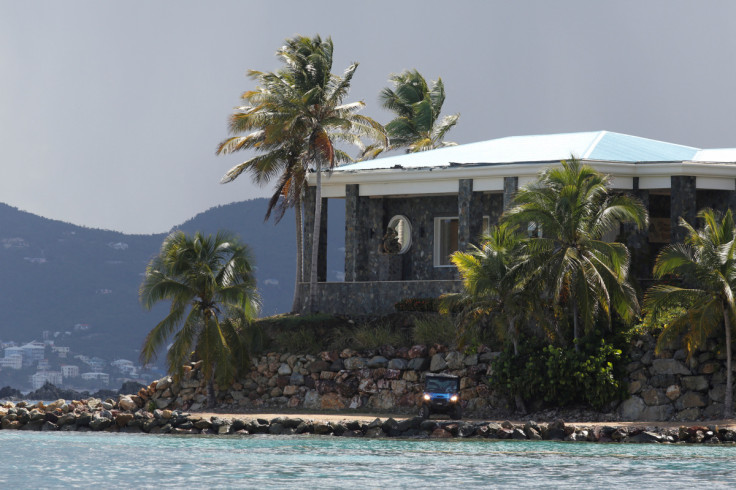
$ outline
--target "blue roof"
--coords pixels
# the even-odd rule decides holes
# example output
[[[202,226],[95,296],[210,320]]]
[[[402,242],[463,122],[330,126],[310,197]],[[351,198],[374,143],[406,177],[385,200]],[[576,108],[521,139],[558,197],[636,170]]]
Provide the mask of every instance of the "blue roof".
[[[568,133],[544,135],[513,136],[417,153],[407,154],[354,163],[338,167],[335,171],[354,171],[378,169],[403,168],[425,168],[446,167],[451,164],[487,164],[560,161],[574,156],[580,159],[624,162],[680,161],[692,159],[700,149],[691,147],[612,132],[606,131]]]
[[[597,142],[585,158],[592,160],[632,162],[675,161],[691,160],[700,149],[691,147],[613,132],[602,131],[602,136]]]

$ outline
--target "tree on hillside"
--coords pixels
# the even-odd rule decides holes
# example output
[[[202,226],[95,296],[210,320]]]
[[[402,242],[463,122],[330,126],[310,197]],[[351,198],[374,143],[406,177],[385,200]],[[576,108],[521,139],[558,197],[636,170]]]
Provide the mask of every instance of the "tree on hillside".
[[[248,367],[248,350],[242,330],[257,315],[260,304],[253,273],[253,262],[248,247],[227,233],[218,233],[214,238],[197,232],[193,237],[179,231],[171,233],[164,241],[158,254],[149,262],[139,291],[141,303],[148,310],[161,301],[171,301],[168,315],[152,329],[146,337],[141,350],[141,361],[148,364],[169,340],[173,340],[167,351],[167,366],[170,373],[180,374],[184,363],[188,361],[193,352],[194,358],[202,361],[202,371],[208,382],[208,406],[213,407],[215,403],[214,383],[225,385],[238,373]]]
[[[268,152],[282,150],[281,154],[252,163],[246,162],[227,173],[234,178],[245,169],[271,176],[281,172],[280,186],[271,202],[285,197],[284,204],[300,205],[308,168],[314,169],[316,180],[315,220],[313,234],[312,265],[310,273],[310,310],[316,305],[317,259],[321,221],[321,183],[323,167],[331,169],[340,162],[352,160],[347,154],[334,145],[338,142],[353,144],[364,150],[363,137],[385,146],[388,142],[382,126],[370,118],[357,114],[366,105],[362,102],[343,104],[358,64],[351,64],[342,76],[332,74],[333,44],[330,37],[323,41],[318,35],[313,38],[298,36],[288,40],[277,53],[285,66],[276,73],[250,72],[260,83],[258,90],[244,94],[256,104],[247,106],[238,112],[251,117],[252,122],[239,126],[231,126],[231,130],[256,130],[242,140],[226,140],[221,145],[222,151],[234,151],[241,148],[252,148]],[[264,170],[269,162],[281,164],[280,169],[270,174]]]
[[[439,120],[445,97],[444,85],[440,77],[429,86],[422,75],[415,69],[391,75],[389,79],[394,88],[384,87],[379,96],[382,106],[397,115],[385,127],[389,137],[390,144],[389,149],[406,148],[407,153],[419,152],[457,144],[444,140],[446,133],[455,126],[459,118],[459,114],[449,115]],[[375,157],[381,152],[382,148],[370,147],[365,152],[366,156]]]
[[[736,289],[736,231],[731,209],[722,216],[710,209],[704,209],[697,215],[703,222],[703,227],[698,230],[681,218],[679,224],[687,230],[685,242],[668,245],[657,256],[654,268],[654,276],[659,279],[672,275],[682,280],[682,285],[659,284],[651,287],[645,295],[644,304],[645,309],[652,312],[666,311],[675,316],[664,328],[658,339],[658,350],[664,344],[676,339],[682,339],[689,355],[705,346],[708,337],[716,335],[722,324],[722,338],[725,342],[726,354],[726,384],[723,417],[730,418],[733,414],[732,347],[731,335],[736,319],[736,301],[733,294]]]
[[[537,181],[519,189],[510,208],[502,217],[502,221],[536,230],[536,235],[526,240],[526,259],[519,266],[532,282],[542,286],[542,293],[555,305],[564,304],[568,306],[573,322],[573,338],[580,339],[581,329],[586,332],[591,330],[599,313],[603,313],[610,326],[612,310],[628,321],[638,312],[638,302],[634,290],[627,278],[630,256],[624,244],[603,240],[609,233],[618,231],[621,223],[633,222],[639,228],[645,227],[648,219],[646,210],[640,202],[629,196],[611,193],[608,188],[609,178],[573,158],[562,162],[562,167],[550,167],[542,173]]]

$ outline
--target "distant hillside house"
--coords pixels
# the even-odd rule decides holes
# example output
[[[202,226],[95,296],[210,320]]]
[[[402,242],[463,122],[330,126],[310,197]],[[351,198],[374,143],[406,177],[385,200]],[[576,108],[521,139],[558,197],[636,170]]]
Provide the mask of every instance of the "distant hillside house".
[[[61,386],[62,382],[62,373],[54,371],[40,371],[29,377],[32,385],[32,390],[36,390],[40,388],[47,382],[48,382],[56,386]]]
[[[435,296],[460,289],[459,275],[448,259],[454,251],[467,249],[469,244],[476,243],[483,230],[496,223],[519,187],[534,181],[541,171],[573,156],[612,178],[612,189],[637,196],[648,207],[651,224],[649,229],[639,232],[628,226],[621,228],[618,238],[629,246],[632,253],[632,274],[642,281],[650,277],[653,258],[663,245],[681,240],[685,232],[676,225],[680,216],[693,223],[699,209],[707,207],[723,210],[736,207],[736,149],[702,149],[606,131],[510,137],[417,153],[395,156],[345,165],[324,176],[322,190],[322,229],[318,262],[319,280],[319,311],[340,314],[370,314],[391,312],[395,303],[403,298]],[[345,203],[345,283],[326,283],[327,199],[343,199]],[[315,177],[310,174],[305,209],[305,270],[310,271],[315,191]],[[308,284],[302,284],[304,303],[301,309],[306,309]]]
[[[67,365],[63,364],[61,367],[61,371],[63,378],[74,378],[79,376],[79,367],[75,365]]]

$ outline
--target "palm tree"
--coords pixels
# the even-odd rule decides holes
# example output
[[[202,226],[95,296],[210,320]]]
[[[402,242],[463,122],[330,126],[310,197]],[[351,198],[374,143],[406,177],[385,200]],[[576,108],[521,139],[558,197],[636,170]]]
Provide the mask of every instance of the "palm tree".
[[[446,295],[447,300],[457,299],[464,307],[459,318],[459,333],[461,337],[469,330],[490,319],[498,338],[512,342],[514,354],[518,356],[518,343],[523,322],[531,316],[534,303],[530,290],[522,278],[515,274],[514,264],[518,259],[518,252],[521,241],[516,228],[504,223],[491,229],[489,234],[483,238],[479,247],[471,245],[468,252],[455,252],[451,259],[463,279],[464,293],[457,295]]]
[[[302,135],[305,148],[305,163],[313,165],[316,177],[316,188],[310,284],[309,309],[314,310],[316,306],[316,287],[322,200],[321,195],[321,183],[323,166],[331,169],[341,161],[351,161],[350,157],[335,146],[335,142],[345,142],[358,146],[361,150],[365,148],[361,138],[366,137],[385,146],[389,143],[384,128],[371,118],[357,114],[364,106],[364,102],[343,103],[358,65],[354,63],[347,68],[342,76],[331,74],[333,59],[333,43],[329,37],[324,42],[318,35],[313,38],[299,36],[288,40],[278,53],[287,66],[280,72],[294,91],[289,103],[283,107],[287,127]]]
[[[394,88],[387,87],[382,90],[379,97],[382,106],[396,114],[395,118],[386,125],[386,130],[389,136],[390,149],[407,148],[407,153],[423,151],[449,146],[453,146],[457,143],[444,141],[445,134],[458,122],[459,114],[445,116],[442,120],[438,121],[445,98],[444,84],[440,78],[429,86],[422,75],[415,69],[391,75],[389,79],[393,84]],[[381,148],[369,147],[365,155],[374,157],[381,152]]]
[[[634,290],[627,278],[630,258],[628,250],[624,244],[604,241],[606,234],[617,231],[621,223],[634,222],[639,229],[647,225],[647,213],[641,203],[632,197],[611,193],[608,189],[609,179],[573,158],[562,162],[562,166],[546,169],[537,181],[520,189],[502,220],[517,225],[534,228],[538,236],[529,238],[525,243],[527,259],[518,267],[534,282],[545,285],[545,293],[555,306],[565,302],[571,310],[574,340],[579,339],[581,323],[584,331],[591,330],[597,315],[602,312],[610,327],[612,310],[626,320],[632,319],[638,310],[638,304]]]
[[[288,80],[277,74],[260,72],[252,70],[247,74],[259,84],[255,90],[246,92],[240,97],[246,104],[238,108],[229,118],[229,132],[234,135],[218,144],[216,154],[228,154],[242,150],[257,150],[262,153],[235,166],[226,173],[220,183],[230,183],[245,171],[250,172],[254,181],[260,185],[268,184],[276,177],[278,182],[268,205],[265,220],[269,219],[273,211],[277,210],[276,223],[280,221],[287,209],[294,207],[296,232],[296,270],[295,287],[292,311],[296,311],[301,304],[299,284],[304,281],[303,260],[303,240],[302,209],[304,190],[306,183],[306,170],[304,166],[305,146],[303,137],[299,132],[299,128],[287,128],[287,117],[282,109],[289,105],[294,92]]]
[[[284,68],[274,73],[251,71],[249,75],[260,83],[258,88],[243,95],[248,104],[238,109],[231,119],[230,131],[236,134],[246,131],[252,131],[249,135],[229,138],[221,143],[218,152],[226,153],[243,149],[255,149],[264,153],[231,169],[223,180],[231,181],[247,169],[253,173],[257,182],[268,182],[270,178],[280,175],[279,183],[269,205],[269,211],[279,203],[282,210],[291,206],[296,207],[297,233],[297,283],[295,292],[294,309],[301,302],[298,296],[299,282],[304,280],[303,273],[301,207],[308,169],[312,166],[316,174],[315,224],[310,277],[310,310],[315,303],[321,208],[321,189],[322,167],[333,168],[337,163],[352,160],[345,152],[335,147],[334,143],[340,141],[357,145],[361,150],[365,148],[361,138],[365,136],[386,146],[387,138],[382,126],[371,119],[356,113],[364,107],[364,102],[343,104],[358,63],[353,63],[342,76],[332,75],[333,44],[330,38],[324,41],[318,35],[313,38],[298,36],[287,42],[277,53],[284,63]]]
[[[681,217],[679,223],[686,231],[685,243],[671,244],[664,248],[656,258],[654,269],[654,276],[660,279],[672,274],[682,280],[682,286],[663,284],[652,286],[645,295],[644,305],[647,310],[654,312],[671,311],[676,317],[665,326],[658,340],[658,349],[675,339],[682,338],[689,355],[705,345],[708,337],[715,334],[722,324],[726,347],[726,387],[723,417],[730,418],[733,414],[732,351],[731,333],[736,319],[736,301],[733,296],[736,285],[736,231],[731,209],[722,216],[710,209],[704,209],[697,216],[703,220],[703,227],[697,231]]]
[[[145,364],[154,359],[158,350],[173,336],[173,341],[168,349],[167,364],[169,373],[181,374],[183,363],[189,359],[193,351],[195,357],[202,361],[203,374],[208,381],[208,403],[211,408],[215,403],[214,382],[224,385],[247,366],[247,346],[243,345],[241,330],[251,319],[256,318],[261,301],[256,290],[252,259],[248,247],[228,233],[220,232],[215,237],[205,236],[198,232],[192,237],[180,231],[172,232],[164,241],[160,251],[148,264],[140,290],[140,299],[144,307],[149,310],[160,301],[171,300],[169,314],[151,330],[144,341],[140,358]]]

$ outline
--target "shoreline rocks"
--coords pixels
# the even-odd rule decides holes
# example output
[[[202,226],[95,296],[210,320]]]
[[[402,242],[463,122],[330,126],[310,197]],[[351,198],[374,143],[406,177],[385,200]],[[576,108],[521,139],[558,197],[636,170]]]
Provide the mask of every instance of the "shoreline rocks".
[[[287,416],[280,416],[270,420],[261,418],[232,418],[213,416],[207,419],[198,414],[166,409],[155,409],[151,412],[141,407],[143,401],[122,394],[117,400],[90,399],[70,402],[61,399],[45,405],[41,402],[31,405],[25,402],[0,404],[0,429],[5,430],[63,431],[87,431],[187,435],[310,435],[342,437],[433,439],[459,438],[464,439],[513,440],[627,443],[679,443],[736,444],[736,430],[714,426],[681,426],[676,428],[640,427],[629,427],[610,425],[570,425],[559,419],[549,423],[540,423],[530,420],[523,424],[514,424],[510,422],[437,420],[414,417],[401,420],[377,418],[370,422],[346,419],[338,422]]]

